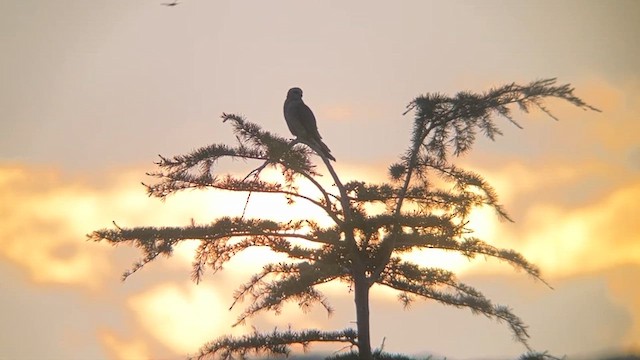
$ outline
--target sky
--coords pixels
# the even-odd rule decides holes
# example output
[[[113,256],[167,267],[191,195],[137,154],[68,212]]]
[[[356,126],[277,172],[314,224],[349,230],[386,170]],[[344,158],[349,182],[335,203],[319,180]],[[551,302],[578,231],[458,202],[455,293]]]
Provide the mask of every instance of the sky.
[[[183,0],[175,7],[162,6],[162,0],[1,0],[0,5],[0,325],[0,359],[180,359],[219,335],[287,327],[337,329],[354,326],[354,306],[345,284],[323,288],[337,311],[329,319],[319,308],[306,315],[289,305],[281,315],[259,315],[245,327],[230,327],[241,309],[227,310],[239,281],[249,278],[270,255],[255,250],[239,255],[225,270],[197,285],[189,279],[193,243],[182,245],[171,258],[157,260],[122,283],[120,277],[140,255],[135,249],[85,241],[85,233],[114,226],[153,226],[207,223],[221,215],[241,215],[245,196],[220,192],[187,192],[164,201],[148,198],[141,183],[159,155],[176,155],[214,143],[234,143],[234,134],[219,118],[223,112],[241,114],[274,133],[289,137],[281,109],[288,88],[302,87],[306,102],[315,112],[321,134],[338,160],[335,168],[344,179],[386,180],[386,170],[408,146],[412,118],[401,114],[414,97],[430,92],[483,91],[495,86],[554,77],[575,87],[575,94],[603,112],[587,112],[551,99],[547,104],[559,122],[538,113],[515,113],[522,130],[503,122],[504,135],[493,142],[483,139],[458,163],[483,175],[495,188],[515,223],[501,222],[487,208],[474,211],[471,224],[479,237],[496,246],[514,249],[539,266],[552,289],[503,264],[481,258],[471,261],[438,253],[411,254],[416,262],[456,270],[461,280],[476,287],[497,303],[509,305],[529,326],[532,347],[558,356],[585,359],[608,353],[640,353],[640,224],[638,220],[640,193],[640,3],[635,1],[281,1],[225,1]],[[449,359],[513,359],[526,350],[513,340],[505,324],[424,300],[405,311],[391,290],[372,288],[372,344],[391,352],[437,355]],[[288,207],[283,199],[255,196],[249,204],[247,216],[291,219],[310,212],[303,207]],[[255,163],[228,163],[223,171],[247,173]],[[311,351],[337,351],[339,346],[312,346]]]

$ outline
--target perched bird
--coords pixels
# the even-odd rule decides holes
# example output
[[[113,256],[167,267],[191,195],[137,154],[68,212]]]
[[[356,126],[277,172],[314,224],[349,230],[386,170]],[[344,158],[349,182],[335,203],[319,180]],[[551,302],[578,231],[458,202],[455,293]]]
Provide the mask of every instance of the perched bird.
[[[300,141],[308,145],[318,153],[331,160],[336,161],[327,145],[323,143],[321,135],[319,134],[315,117],[312,111],[302,100],[302,89],[295,87],[289,90],[284,105],[284,116],[289,129],[294,136]]]

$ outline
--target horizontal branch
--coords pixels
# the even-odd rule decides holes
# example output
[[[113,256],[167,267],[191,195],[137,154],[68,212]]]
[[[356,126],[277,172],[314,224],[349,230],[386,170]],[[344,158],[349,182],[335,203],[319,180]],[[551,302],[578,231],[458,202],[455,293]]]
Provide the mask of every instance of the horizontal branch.
[[[224,238],[219,241],[203,241],[197,249],[193,264],[192,278],[196,283],[200,281],[207,265],[212,268],[214,272],[221,270],[224,264],[237,254],[251,247],[267,247],[275,253],[285,254],[289,259],[298,260],[306,260],[311,262],[332,261],[336,263],[340,262],[343,257],[343,247],[338,243],[326,243],[320,248],[308,248],[292,244],[287,236],[279,236],[250,235],[243,240],[230,244]],[[322,238],[322,236],[312,235],[297,235],[294,239],[301,239],[309,241]]]
[[[223,238],[254,236],[276,236],[286,238],[297,238],[327,244],[334,244],[339,240],[335,238],[323,239],[313,235],[291,232],[302,229],[305,225],[311,225],[318,234],[336,237],[338,233],[329,229],[318,228],[311,222],[305,220],[291,221],[284,223],[269,220],[255,219],[248,219],[237,217],[223,217],[208,225],[195,225],[183,227],[146,227],[124,228],[116,225],[116,229],[104,229],[95,231],[87,236],[89,240],[98,241],[105,240],[115,244],[120,242],[135,241],[149,242],[155,240],[171,239],[175,241],[184,240],[213,240]]]
[[[450,237],[436,236],[429,234],[405,233],[399,235],[398,240],[395,244],[394,252],[404,252],[416,249],[438,249],[457,252],[471,259],[478,255],[488,256],[508,263],[517,269],[523,270],[533,277],[551,288],[551,287],[541,276],[539,268],[525,259],[520,253],[510,249],[501,249],[488,244],[474,237],[464,238],[461,242]]]
[[[459,227],[453,224],[450,218],[445,215],[441,216],[429,214],[412,213],[414,214],[403,214],[399,217],[391,214],[382,214],[354,220],[354,226],[357,228],[362,228],[375,230],[382,229],[389,229],[394,226],[398,226],[405,228],[419,229],[424,231],[435,232],[452,236],[456,235]]]
[[[310,343],[317,342],[333,342],[348,343],[357,347],[357,334],[355,330],[351,329],[347,329],[339,331],[328,331],[310,330],[294,331],[290,329],[286,331],[280,331],[276,330],[269,334],[261,334],[257,332],[237,338],[231,337],[222,337],[207,344],[200,349],[199,353],[189,359],[196,359],[201,360],[218,358],[222,360],[229,360],[237,357],[244,358],[247,353],[252,352],[257,355],[261,354],[274,355],[288,355],[290,352],[290,345],[300,344],[306,349]]]
[[[163,180],[158,183],[149,185],[142,183],[147,189],[148,195],[164,199],[169,195],[181,190],[210,188],[235,192],[246,192],[270,194],[281,194],[287,197],[305,200],[321,209],[336,222],[341,222],[332,207],[329,196],[319,184],[315,183],[323,195],[324,202],[312,198],[296,191],[288,190],[279,183],[265,181],[257,179],[240,179],[227,174],[223,179],[213,178],[207,173],[203,175],[192,175],[188,173],[160,173],[148,173],[147,175],[156,177]]]
[[[304,249],[289,243],[289,239],[298,239],[328,245],[339,243],[339,232],[330,230],[318,228],[314,223],[303,221],[292,221],[285,224],[267,220],[224,217],[209,225],[182,227],[151,227],[123,228],[116,225],[116,229],[104,229],[95,231],[87,235],[89,240],[98,241],[107,241],[115,245],[120,243],[131,242],[134,246],[143,250],[143,260],[136,263],[131,271],[125,272],[124,279],[161,254],[169,256],[178,242],[186,240],[200,240],[204,242],[199,248],[201,259],[193,266],[200,265],[202,261],[209,261],[216,270],[222,267],[223,263],[239,252],[251,246],[266,246],[277,252],[285,253],[295,258],[304,257]],[[295,232],[302,229],[307,224],[311,225],[311,232],[305,233]],[[246,238],[238,243],[229,245],[228,240],[240,237]],[[194,269],[194,278],[199,280],[200,269]]]
[[[392,266],[383,272],[378,282],[391,288],[401,292],[400,299],[407,307],[412,300],[412,296],[435,300],[443,304],[461,308],[465,307],[470,309],[473,313],[479,313],[494,319],[507,322],[516,340],[522,343],[529,351],[527,329],[522,320],[512,313],[510,309],[504,306],[492,304],[490,300],[485,297],[480,292],[469,286],[461,283],[452,283],[453,277],[445,277],[444,284],[454,288],[454,292],[445,292],[435,288],[442,279],[429,275],[428,269],[409,264],[397,262],[397,266]],[[442,272],[438,269],[436,274],[442,277]]]

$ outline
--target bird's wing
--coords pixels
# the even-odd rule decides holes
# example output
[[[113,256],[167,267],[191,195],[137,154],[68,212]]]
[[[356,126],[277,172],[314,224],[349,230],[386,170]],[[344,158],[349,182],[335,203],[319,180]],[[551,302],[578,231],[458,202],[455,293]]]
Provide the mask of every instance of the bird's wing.
[[[302,126],[304,127],[308,137],[317,140],[323,139],[322,138],[318,131],[316,119],[311,109],[305,104],[302,101],[297,108],[298,115]]]
[[[299,103],[294,100],[286,100],[284,106],[284,116],[289,129],[294,136],[304,138],[307,136],[306,129],[303,125],[302,117],[299,110]]]
[[[330,150],[325,143],[321,140],[322,138],[318,131],[317,124],[314,114],[308,106],[302,102],[298,107],[298,111],[299,117],[301,124],[305,129],[306,135],[306,140],[311,141],[316,148],[316,151],[320,151],[324,156],[331,160],[336,161],[335,157],[332,156]]]

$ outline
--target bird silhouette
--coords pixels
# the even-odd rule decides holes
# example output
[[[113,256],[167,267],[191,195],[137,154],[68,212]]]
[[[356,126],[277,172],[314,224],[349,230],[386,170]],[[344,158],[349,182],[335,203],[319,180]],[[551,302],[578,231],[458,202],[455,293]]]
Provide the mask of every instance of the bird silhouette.
[[[170,3],[162,3],[161,5],[167,6],[171,7],[169,6],[175,6],[179,4],[177,1],[177,0]]]
[[[303,102],[302,97],[303,92],[300,88],[294,87],[289,90],[283,107],[285,120],[291,133],[300,141],[306,144],[318,153],[331,160],[336,161],[336,159],[331,155],[331,151],[323,141],[321,136],[318,131],[316,119],[311,109]]]

